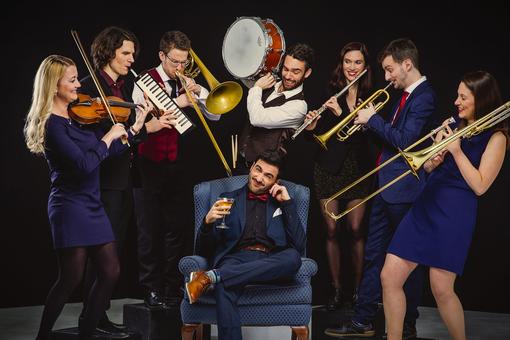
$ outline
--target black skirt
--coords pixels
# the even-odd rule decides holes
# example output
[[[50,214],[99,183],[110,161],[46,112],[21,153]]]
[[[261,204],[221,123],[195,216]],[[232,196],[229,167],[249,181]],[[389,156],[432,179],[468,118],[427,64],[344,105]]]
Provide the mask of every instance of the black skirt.
[[[314,179],[316,195],[318,199],[326,199],[358,179],[364,175],[363,170],[364,170],[356,156],[355,148],[351,148],[346,157],[339,172],[336,174],[332,174],[316,163],[314,167]],[[364,198],[370,194],[371,184],[372,179],[368,178],[344,193],[339,199],[345,201],[350,201],[356,199],[360,199]]]

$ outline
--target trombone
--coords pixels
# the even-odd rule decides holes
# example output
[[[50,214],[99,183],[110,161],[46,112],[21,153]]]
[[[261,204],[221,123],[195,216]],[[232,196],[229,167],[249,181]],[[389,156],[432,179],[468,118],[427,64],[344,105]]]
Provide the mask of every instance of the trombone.
[[[324,105],[317,110],[317,114],[313,118],[306,121],[297,129],[291,137],[293,140],[307,127],[315,120],[319,118],[319,116],[328,108]],[[362,76],[369,70],[365,68],[355,79],[348,84],[340,91],[334,95],[334,97],[338,98],[343,94],[362,77]]]
[[[417,171],[428,160],[437,154],[452,142],[460,138],[469,138],[478,134],[496,125],[510,116],[510,101],[509,101],[489,113],[437,143],[418,151],[411,152],[410,150],[434,135],[445,127],[445,125],[441,125],[403,151],[401,150],[395,155],[362,177],[336,193],[329,198],[324,202],[324,210],[332,219],[337,220],[367,201],[387,188],[411,173],[419,179]],[[362,200],[361,202],[337,215],[334,214],[327,209],[328,204],[359,183],[399,157],[404,159],[410,169],[395,178]],[[451,117],[445,124],[452,124],[455,120]]]
[[[187,77],[195,78],[200,73],[202,73],[210,88],[210,92],[206,100],[206,107],[208,112],[215,114],[223,114],[228,112],[237,106],[241,99],[242,99],[243,93],[242,87],[237,83],[233,81],[227,81],[220,83],[218,81],[205,66],[201,60],[192,49],[190,49],[188,58],[189,62],[184,72]]]
[[[359,111],[369,104],[373,103],[374,101],[382,95],[386,96],[385,100],[376,104],[374,108],[376,112],[380,110],[388,101],[390,97],[387,91],[387,89],[392,85],[391,81],[384,89],[380,89],[375,92],[348,115],[333,127],[329,130],[323,134],[318,136],[314,134],[315,140],[327,151],[327,143],[332,136],[336,133],[338,141],[344,141],[361,128],[361,124],[354,124],[348,128],[348,124],[356,118],[358,111]]]
[[[208,111],[214,114],[224,114],[235,108],[242,98],[243,92],[241,87],[238,83],[231,81],[220,83],[215,78],[191,48],[188,59],[190,60],[184,72],[188,76],[194,78],[201,72],[206,80],[211,90],[206,100],[206,107]],[[186,80],[183,75],[177,71],[176,74],[182,85],[189,100],[192,104],[221,161],[228,175],[232,177],[232,171],[227,162],[199,107],[193,94],[188,89],[186,85]],[[194,69],[195,64],[196,68]]]

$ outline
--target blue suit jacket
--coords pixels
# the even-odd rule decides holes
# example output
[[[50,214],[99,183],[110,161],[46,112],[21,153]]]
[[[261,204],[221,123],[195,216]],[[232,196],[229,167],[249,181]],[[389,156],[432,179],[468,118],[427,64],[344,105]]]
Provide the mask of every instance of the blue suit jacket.
[[[394,156],[399,149],[403,150],[412,144],[424,135],[425,127],[428,127],[430,119],[436,108],[436,95],[428,81],[424,81],[409,95],[403,108],[393,126],[391,122],[387,122],[379,115],[373,115],[366,124],[368,128],[372,130],[385,141],[382,152],[381,159],[381,163]],[[425,180],[419,180],[411,174],[397,182],[382,192],[381,195],[386,202],[395,204],[413,202],[423,187]],[[379,187],[381,187],[409,169],[410,168],[401,157],[392,162],[380,170],[378,174]],[[398,102],[392,110],[389,116],[391,120],[398,107]],[[422,170],[419,177],[423,178]],[[423,146],[418,146],[415,150],[419,149]]]
[[[222,221],[220,220],[216,221],[213,228],[211,225],[202,224],[197,239],[197,254],[206,257],[210,262],[213,268],[217,265],[224,256],[234,250],[242,236],[246,221],[246,204],[248,187],[245,186],[237,190],[222,194],[221,197],[230,197],[235,199],[229,215],[226,216],[225,222],[230,229],[218,229],[214,227]],[[306,234],[297,214],[295,202],[291,200],[280,203],[270,196],[267,202],[266,215],[266,231],[269,238],[273,240],[277,249],[294,248],[303,255],[306,244]]]

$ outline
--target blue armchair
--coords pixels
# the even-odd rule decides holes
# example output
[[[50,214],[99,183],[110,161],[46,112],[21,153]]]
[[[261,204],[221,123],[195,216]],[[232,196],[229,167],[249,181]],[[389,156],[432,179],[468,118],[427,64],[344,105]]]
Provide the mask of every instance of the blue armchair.
[[[311,304],[312,296],[311,278],[317,271],[317,265],[314,260],[305,258],[303,253],[302,265],[292,282],[285,284],[276,284],[253,285],[247,286],[238,303],[242,326],[290,326],[292,330],[292,339],[308,339],[308,325],[310,321],[312,312]],[[216,324],[216,315],[214,295],[210,291],[205,294],[195,304],[190,304],[187,296],[181,302],[181,313],[183,324],[181,333],[183,340],[191,340],[195,334],[197,339],[201,339],[203,324]],[[247,183],[247,175],[219,179],[201,183],[195,186],[194,191],[195,213],[195,238],[201,224],[210,208],[220,194],[240,188]],[[291,197],[296,201],[298,215],[306,231],[309,203],[309,191],[307,187],[283,180],[281,184],[285,185]],[[187,256],[180,259],[179,268],[187,282],[191,271],[208,270],[206,258],[198,256]]]

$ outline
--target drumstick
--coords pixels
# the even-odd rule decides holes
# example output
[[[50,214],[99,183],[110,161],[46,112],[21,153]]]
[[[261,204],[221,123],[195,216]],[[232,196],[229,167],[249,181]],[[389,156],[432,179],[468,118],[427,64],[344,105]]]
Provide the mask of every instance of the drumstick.
[[[232,159],[232,163],[234,170],[235,168],[235,150],[234,139],[234,135],[231,135],[231,145]]]
[[[234,167],[236,166],[237,162],[238,146],[238,137],[236,133],[235,138],[235,160]]]

